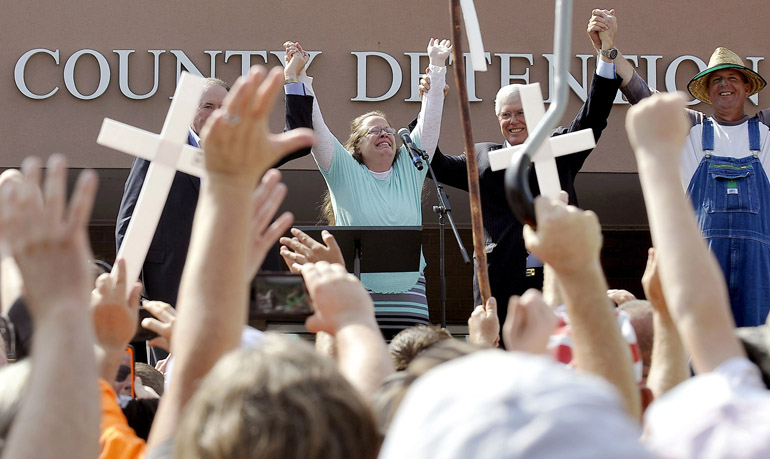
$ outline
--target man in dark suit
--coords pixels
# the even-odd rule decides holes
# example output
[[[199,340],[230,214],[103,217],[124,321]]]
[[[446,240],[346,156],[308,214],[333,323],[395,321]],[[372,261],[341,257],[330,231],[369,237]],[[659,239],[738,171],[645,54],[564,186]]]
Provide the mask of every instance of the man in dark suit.
[[[193,221],[200,188],[200,178],[177,171],[164,208],[142,269],[141,280],[144,286],[144,295],[149,299],[162,301],[172,305],[176,304],[178,290],[187,254]],[[116,231],[116,246],[119,251],[130,221],[150,163],[145,159],[135,158],[126,182],[117,220]],[[214,110],[219,109],[230,87],[224,81],[213,78],[207,78],[198,108],[188,135],[188,144],[196,147],[200,146],[200,134],[208,118]],[[263,265],[263,269],[280,270],[280,257],[276,248],[270,252]],[[289,161],[310,154],[310,148],[305,148],[286,156],[273,167],[277,167]]]
[[[200,186],[200,178],[180,172],[176,172],[167,200],[145,260],[140,278],[144,286],[144,295],[149,299],[162,301],[172,305],[176,304],[178,289],[189,245],[193,218],[197,204]],[[116,249],[119,250],[128,227],[150,163],[146,159],[136,158],[133,163],[124,188],[124,192],[118,213],[116,229]],[[200,143],[200,133],[211,113],[220,107],[230,88],[223,80],[208,78],[188,136],[188,144],[197,147]]]
[[[485,244],[491,293],[499,302],[498,315],[501,325],[506,318],[508,298],[513,295],[521,295],[528,287],[533,287],[526,277],[527,254],[522,236],[523,228],[508,206],[504,183],[505,170],[491,171],[488,152],[524,143],[529,138],[517,85],[509,85],[500,89],[495,100],[495,111],[505,143],[483,142],[475,145],[479,175]],[[589,24],[588,34],[597,51],[598,70],[593,77],[586,101],[568,128],[560,127],[553,132],[552,137],[585,129],[591,129],[597,142],[607,122],[618,88],[629,83],[615,75],[614,60],[618,53],[613,45],[615,29],[605,30],[600,33]],[[437,148],[431,163],[439,182],[468,191],[465,153],[455,156],[442,154]],[[592,150],[580,152],[556,158],[558,173],[562,189],[568,193],[570,205],[578,205],[574,186],[575,177]],[[534,196],[539,195],[539,185],[533,167],[528,178]],[[476,306],[482,303],[477,278],[474,269],[474,297]]]
[[[498,315],[502,323],[506,315],[508,298],[513,295],[520,295],[530,286],[525,275],[527,255],[522,236],[523,227],[510,210],[507,201],[504,182],[505,170],[491,171],[488,153],[505,147],[519,145],[525,141],[528,134],[518,93],[514,88],[508,86],[501,89],[496,104],[496,111],[505,143],[484,142],[475,144],[479,175],[485,244],[491,293],[499,302]],[[606,126],[612,103],[620,83],[620,79],[609,79],[594,75],[587,99],[569,128],[559,127],[554,131],[553,136],[584,129],[592,129],[596,140]],[[432,164],[437,180],[445,184],[468,191],[465,153],[458,156],[446,155],[437,150],[432,160]],[[570,204],[577,205],[577,200],[573,180],[592,150],[582,152],[558,157],[556,161],[561,186],[569,195]],[[539,187],[533,167],[529,176],[530,186],[534,196],[539,195]],[[475,304],[482,304],[477,278],[474,270],[474,294]]]

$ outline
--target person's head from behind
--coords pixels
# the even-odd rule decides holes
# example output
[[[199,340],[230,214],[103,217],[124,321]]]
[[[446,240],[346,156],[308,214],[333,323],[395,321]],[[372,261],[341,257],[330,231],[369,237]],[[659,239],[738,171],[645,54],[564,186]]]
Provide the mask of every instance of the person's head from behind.
[[[506,352],[499,350],[483,350],[442,364],[423,375],[412,384],[394,418],[384,442],[380,457],[385,459],[407,457],[440,457],[446,459],[476,457],[530,458],[573,457],[609,458],[614,457],[651,457],[638,442],[640,433],[637,422],[628,416],[615,389],[602,379],[570,370],[545,357],[519,352]]]
[[[416,325],[403,330],[396,335],[391,341],[388,347],[396,370],[399,371],[405,370],[411,361],[431,345],[440,341],[452,338],[451,334],[445,329],[434,325]]]
[[[646,379],[649,372],[651,361],[654,334],[653,323],[653,308],[649,301],[643,300],[631,300],[619,306],[618,309],[625,312],[629,317],[635,333],[641,356],[643,366],[642,383],[646,383]]]
[[[176,457],[193,458],[226,458],[239,457],[262,458],[297,457],[312,458],[375,458],[378,453],[380,438],[368,406],[337,369],[333,361],[318,354],[306,343],[268,334],[258,349],[241,349],[233,351],[216,364],[190,402],[176,437]]]
[[[396,132],[386,114],[380,111],[370,111],[354,119],[351,123],[351,133],[344,146],[358,162],[375,172],[385,172],[394,164],[398,154],[398,146]]]
[[[213,78],[206,78],[204,85],[204,90],[191,126],[193,131],[200,136],[203,128],[210,115],[216,110],[221,107],[224,100],[230,88],[228,84],[221,79]]]
[[[525,142],[528,136],[528,132],[519,91],[521,85],[515,84],[503,86],[498,92],[495,99],[495,113],[498,119],[502,135],[511,146],[519,145]]]
[[[424,351],[415,356],[404,370],[391,374],[384,382],[374,395],[371,403],[381,432],[385,434],[405,395],[414,381],[435,367],[452,360],[472,353],[483,349],[463,341],[452,339],[441,339],[427,346]]]
[[[135,372],[135,376],[141,378],[142,384],[151,388],[159,395],[162,396],[164,392],[164,377],[162,373],[150,365],[142,362],[137,362],[134,364]]]

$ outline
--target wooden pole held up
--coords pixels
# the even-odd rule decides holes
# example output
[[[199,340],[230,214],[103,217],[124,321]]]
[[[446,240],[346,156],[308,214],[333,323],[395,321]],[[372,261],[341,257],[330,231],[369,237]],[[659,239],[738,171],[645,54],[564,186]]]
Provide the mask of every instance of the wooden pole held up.
[[[484,234],[480,194],[478,167],[472,133],[468,96],[465,77],[465,70],[462,47],[460,22],[461,8],[459,0],[450,0],[450,13],[452,25],[453,63],[456,83],[458,92],[458,101],[462,126],[467,169],[473,237],[473,242],[475,257],[475,268],[483,305],[491,295],[487,267],[487,260],[484,241]]]

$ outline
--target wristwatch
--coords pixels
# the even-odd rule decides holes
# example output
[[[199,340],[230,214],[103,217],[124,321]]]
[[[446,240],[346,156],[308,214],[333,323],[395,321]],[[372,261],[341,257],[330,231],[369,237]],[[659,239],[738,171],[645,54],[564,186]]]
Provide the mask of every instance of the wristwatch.
[[[617,57],[618,53],[617,49],[613,47],[614,48],[607,49],[609,50],[600,49],[600,54],[605,57],[611,60],[613,60]]]

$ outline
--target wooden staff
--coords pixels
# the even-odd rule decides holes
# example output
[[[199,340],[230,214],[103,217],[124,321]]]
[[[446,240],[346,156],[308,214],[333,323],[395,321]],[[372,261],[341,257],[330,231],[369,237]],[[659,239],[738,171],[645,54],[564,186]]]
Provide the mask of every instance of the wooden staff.
[[[452,26],[452,34],[454,69],[455,77],[458,93],[458,101],[463,132],[468,180],[473,237],[473,243],[476,261],[475,266],[482,302],[483,305],[491,295],[487,267],[487,258],[484,241],[484,232],[480,196],[479,177],[477,159],[472,134],[467,90],[465,82],[465,72],[461,40],[460,19],[461,9],[459,0],[450,0],[450,11]]]

